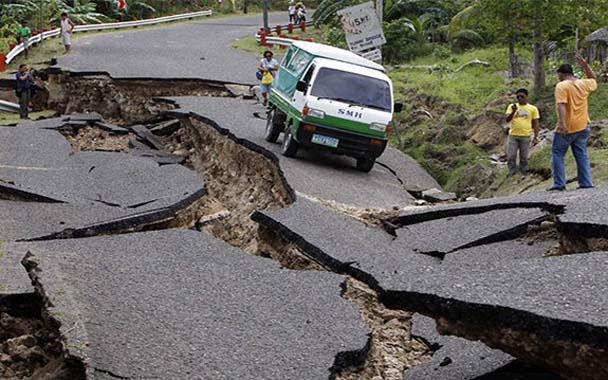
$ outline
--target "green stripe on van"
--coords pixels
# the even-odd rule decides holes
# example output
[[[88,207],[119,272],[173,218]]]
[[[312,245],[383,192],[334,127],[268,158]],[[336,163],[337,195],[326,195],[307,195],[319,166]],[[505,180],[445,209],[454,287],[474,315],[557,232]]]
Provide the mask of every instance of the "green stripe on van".
[[[364,135],[372,137],[385,138],[385,134],[382,132],[371,130],[368,124],[332,116],[326,116],[322,119],[314,118],[309,116],[304,120],[311,123],[343,130],[355,132]],[[270,101],[280,109],[287,113],[290,117],[302,121],[301,113],[292,104],[276,93],[274,89],[271,89],[270,96]]]

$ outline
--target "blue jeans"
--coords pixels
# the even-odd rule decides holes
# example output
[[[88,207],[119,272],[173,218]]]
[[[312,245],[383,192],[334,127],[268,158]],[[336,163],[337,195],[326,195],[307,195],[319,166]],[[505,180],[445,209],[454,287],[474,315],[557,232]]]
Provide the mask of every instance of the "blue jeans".
[[[585,130],[570,134],[559,134],[555,133],[552,146],[552,163],[551,161],[554,182],[553,187],[560,188],[565,188],[566,184],[566,175],[564,157],[569,147],[571,147],[573,155],[576,161],[579,187],[593,187],[590,164],[587,152],[587,143],[590,133],[590,125]]]

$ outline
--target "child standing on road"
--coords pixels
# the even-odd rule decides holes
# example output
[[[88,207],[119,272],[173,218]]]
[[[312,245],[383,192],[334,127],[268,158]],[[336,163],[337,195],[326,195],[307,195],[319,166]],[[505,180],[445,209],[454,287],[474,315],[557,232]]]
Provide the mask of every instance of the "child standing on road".
[[[69,18],[67,13],[63,12],[61,15],[61,29],[62,43],[65,49],[64,54],[69,54],[71,50],[71,37],[74,27],[74,23]]]

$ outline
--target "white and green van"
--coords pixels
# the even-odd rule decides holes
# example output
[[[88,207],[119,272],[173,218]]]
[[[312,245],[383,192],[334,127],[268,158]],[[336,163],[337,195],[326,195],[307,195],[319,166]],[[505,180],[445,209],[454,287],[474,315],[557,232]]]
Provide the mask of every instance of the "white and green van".
[[[285,133],[282,146],[282,154],[289,157],[295,157],[300,147],[322,149],[356,158],[358,169],[365,172],[371,171],[377,157],[381,155],[386,147],[391,128],[393,112],[400,112],[403,105],[394,103],[392,83],[386,74],[382,66],[348,51],[316,43],[297,41],[290,47],[282,61],[273,83],[269,98],[270,106],[265,134],[265,139],[270,142],[276,142],[281,132]]]

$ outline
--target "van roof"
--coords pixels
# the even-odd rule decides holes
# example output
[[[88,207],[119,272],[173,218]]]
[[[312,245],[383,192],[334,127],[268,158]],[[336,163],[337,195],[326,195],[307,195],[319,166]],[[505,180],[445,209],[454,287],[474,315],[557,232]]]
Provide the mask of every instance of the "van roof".
[[[327,58],[369,68],[383,72],[386,72],[383,66],[366,59],[356,54],[346,50],[322,44],[303,41],[294,41],[293,44],[296,47],[306,51],[316,56]]]

